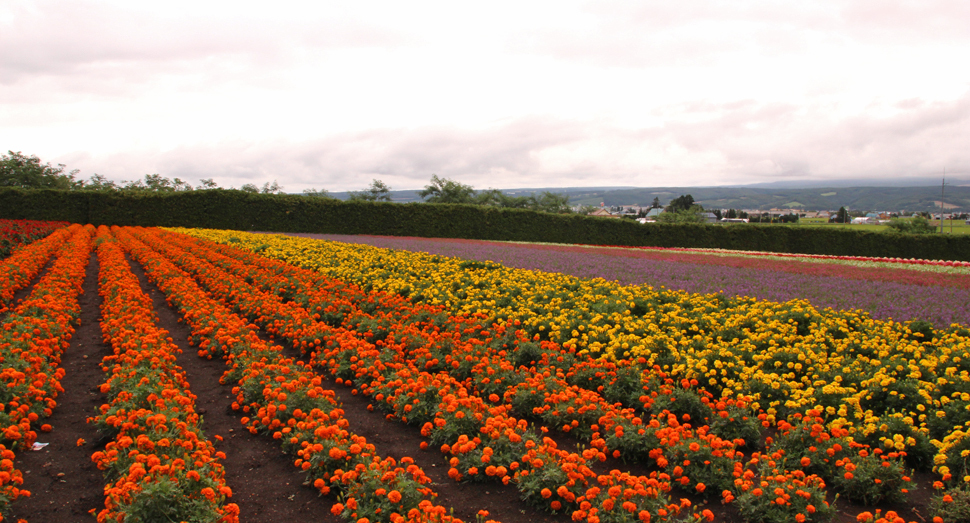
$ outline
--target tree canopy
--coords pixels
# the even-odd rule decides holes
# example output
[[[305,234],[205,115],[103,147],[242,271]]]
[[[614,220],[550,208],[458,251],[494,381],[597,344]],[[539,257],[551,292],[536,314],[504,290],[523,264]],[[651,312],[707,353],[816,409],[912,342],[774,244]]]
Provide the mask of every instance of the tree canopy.
[[[392,201],[390,194],[391,188],[380,180],[374,179],[369,187],[361,191],[353,192],[349,192],[349,199],[352,201],[358,200],[369,201]]]
[[[75,170],[65,173],[65,165],[59,164],[55,167],[49,163],[43,164],[38,156],[27,156],[19,152],[10,151],[0,158],[0,186],[28,188],[45,188],[69,190],[77,188],[78,182],[74,179],[79,171]]]
[[[432,176],[431,183],[417,193],[420,197],[430,203],[451,203],[464,204],[475,203],[475,189],[470,186],[448,179],[441,178],[434,174]]]
[[[921,216],[915,216],[908,220],[896,218],[891,219],[887,226],[894,232],[910,234],[930,234],[936,232],[936,228],[930,224],[928,220]]]
[[[665,209],[666,212],[671,213],[681,211],[689,211],[694,205],[694,198],[689,194],[685,195],[682,195],[672,200]],[[658,199],[656,203],[660,203]]]
[[[497,189],[490,189],[477,191],[471,186],[432,174],[431,183],[417,194],[428,203],[443,203],[468,204],[509,208],[520,208],[552,213],[567,213],[572,212],[569,202],[569,195],[545,191],[539,195],[517,196],[508,195]]]

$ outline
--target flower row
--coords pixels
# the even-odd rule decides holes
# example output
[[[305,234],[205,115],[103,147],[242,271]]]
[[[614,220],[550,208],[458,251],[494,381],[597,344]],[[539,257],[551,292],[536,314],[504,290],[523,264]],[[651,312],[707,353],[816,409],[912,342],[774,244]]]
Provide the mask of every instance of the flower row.
[[[93,227],[71,227],[69,238],[63,244],[48,272],[34,287],[29,295],[0,324],[0,438],[0,451],[4,460],[0,464],[0,515],[8,504],[21,495],[30,495],[18,487],[22,482],[22,473],[14,467],[13,450],[29,448],[36,439],[36,423],[49,416],[56,405],[56,396],[63,391],[60,381],[64,374],[63,369],[58,368],[62,352],[68,345],[80,312],[78,300],[92,244]],[[45,431],[51,429],[47,423],[38,428]]]
[[[366,518],[370,521],[460,521],[447,515],[444,508],[433,503],[434,494],[427,485],[431,481],[410,458],[395,459],[379,457],[374,447],[363,438],[347,430],[348,424],[331,391],[322,388],[320,378],[300,362],[282,357],[279,347],[262,342],[251,325],[208,296],[184,273],[133,235],[130,230],[116,230],[117,235],[185,317],[193,332],[193,342],[201,347],[200,356],[225,356],[231,368],[223,378],[224,382],[237,384],[232,390],[237,395],[233,407],[244,412],[243,423],[254,433],[265,433],[281,441],[283,449],[297,456],[295,464],[307,472],[309,482],[323,494],[336,490],[345,500],[334,506],[334,512],[351,521]]]
[[[105,342],[114,351],[100,363],[108,378],[99,388],[110,399],[89,422],[94,422],[101,433],[114,438],[104,449],[93,454],[92,459],[108,478],[117,478],[105,488],[105,507],[98,515],[98,522],[127,520],[146,521],[212,521],[238,523],[239,507],[226,501],[233,494],[225,482],[221,458],[225,458],[204,435],[189,384],[176,361],[178,350],[166,331],[157,326],[152,301],[141,289],[139,280],[131,271],[123,252],[106,227],[98,228],[99,291],[103,299],[101,327]]]

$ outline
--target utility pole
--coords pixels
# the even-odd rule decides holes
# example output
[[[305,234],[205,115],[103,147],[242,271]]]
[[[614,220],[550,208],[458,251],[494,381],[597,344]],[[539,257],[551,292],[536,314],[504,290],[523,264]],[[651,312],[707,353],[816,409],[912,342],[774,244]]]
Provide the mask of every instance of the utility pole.
[[[945,169],[944,167],[943,180],[941,186],[941,204],[940,227],[940,234],[944,234],[944,221],[943,221],[945,205],[944,201],[945,185]]]

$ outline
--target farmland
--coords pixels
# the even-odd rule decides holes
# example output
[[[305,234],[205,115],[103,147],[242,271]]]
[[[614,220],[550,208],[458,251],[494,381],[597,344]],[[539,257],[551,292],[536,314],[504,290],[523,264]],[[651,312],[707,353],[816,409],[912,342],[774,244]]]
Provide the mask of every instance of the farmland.
[[[875,521],[898,512],[905,522],[949,516],[960,508],[967,470],[970,381],[966,308],[970,271],[967,267],[879,260],[793,259],[724,253],[486,244],[477,242],[363,239],[404,251],[304,238],[212,230],[83,227],[73,224],[15,251],[0,267],[16,257],[24,274],[11,283],[0,343],[5,367],[2,497],[6,517],[42,522],[92,512],[100,521],[147,518],[163,510],[172,520],[409,521],[832,521]],[[902,297],[918,291],[938,305],[922,309]],[[851,303],[823,300],[837,291],[857,297]],[[27,451],[37,439],[51,444],[42,451]],[[898,307],[879,311],[877,297]],[[759,283],[755,271],[771,274]]]

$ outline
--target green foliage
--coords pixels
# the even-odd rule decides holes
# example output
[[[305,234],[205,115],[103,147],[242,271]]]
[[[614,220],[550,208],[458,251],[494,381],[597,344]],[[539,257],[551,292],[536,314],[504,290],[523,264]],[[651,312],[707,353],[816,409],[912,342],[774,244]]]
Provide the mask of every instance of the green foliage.
[[[304,196],[320,198],[334,198],[327,190],[323,189],[318,190],[312,188],[310,189],[306,189],[302,192]]]
[[[906,488],[911,486],[909,478],[899,458],[889,459],[870,454],[862,456],[855,456],[845,459],[843,467],[847,472],[840,474],[836,474],[832,480],[832,486],[839,491],[848,499],[869,506],[884,503],[900,503],[906,501]]]
[[[194,190],[192,186],[186,182],[178,178],[171,180],[158,174],[146,174],[144,180],[127,181],[123,182],[122,190],[137,191],[167,192],[184,191],[189,191]]]
[[[572,212],[569,202],[569,195],[545,191],[538,195],[533,194],[529,196],[514,196],[508,195],[497,189],[489,189],[478,192],[471,186],[433,175],[431,181],[418,195],[428,203],[470,204],[505,208],[528,209],[556,214],[563,214]]]
[[[851,222],[851,218],[846,208],[844,207],[840,207],[839,211],[833,216],[829,220],[830,223],[847,223]]]
[[[484,205],[508,208],[529,208],[530,202],[530,198],[525,196],[514,196],[508,195],[497,189],[488,189],[476,193],[474,203],[478,205]]]
[[[79,183],[74,179],[78,171],[74,170],[68,173],[64,173],[65,165],[61,164],[55,167],[48,164],[41,164],[41,160],[36,156],[25,156],[20,152],[8,151],[7,155],[0,156],[0,187],[40,188],[61,189],[72,189]]]
[[[470,185],[466,185],[446,178],[440,178],[436,174],[432,175],[431,183],[417,193],[420,197],[430,203],[455,203],[460,204],[473,203],[475,199],[475,191]]]
[[[671,213],[691,210],[695,205],[695,201],[691,194],[686,194],[674,199],[670,203],[666,208],[666,212]],[[655,197],[656,203],[660,202]]]
[[[348,193],[350,201],[380,201],[389,202],[392,200],[390,194],[391,188],[380,180],[374,179],[369,187],[361,191]]]
[[[558,194],[548,191],[544,191],[541,195],[537,197],[533,195],[530,199],[530,203],[529,208],[534,210],[556,214],[563,214],[570,213],[571,209],[569,205],[569,196],[564,194]]]
[[[510,209],[472,205],[411,203],[395,204],[377,201],[348,201],[280,194],[251,194],[237,190],[219,190],[158,192],[146,191],[62,191],[47,189],[0,188],[0,218],[62,220],[69,222],[118,225],[202,227],[223,229],[342,234],[366,234],[611,245],[731,249],[816,254],[956,260],[970,261],[970,235],[901,235],[845,228],[817,228],[777,225],[769,227],[739,223],[727,227],[711,224],[640,224],[630,220],[607,220],[578,215],[538,213],[527,209]]]
[[[192,483],[184,479],[176,483],[163,476],[156,480],[145,482],[142,490],[130,494],[126,504],[121,506],[119,512],[126,514],[125,521],[133,523],[151,523],[167,521],[181,521],[193,523],[203,523],[217,520],[223,516],[217,509],[217,504],[198,495],[194,495],[192,490],[182,488],[183,483]],[[224,495],[219,493],[217,501],[224,499]]]
[[[930,505],[930,516],[942,518],[944,522],[953,523],[970,523],[970,493],[964,489],[966,488],[956,487],[941,492],[932,498]]]
[[[99,191],[112,191],[120,189],[114,181],[109,180],[102,175],[95,173],[88,182],[83,182],[83,184],[80,188],[84,190]]]
[[[703,208],[694,204],[691,208],[664,212],[657,217],[657,222],[667,224],[705,223],[705,219],[703,215]]]
[[[912,234],[931,234],[937,231],[935,227],[931,226],[928,220],[921,216],[914,216],[912,219],[906,220],[895,218],[890,220],[887,226],[892,230],[899,233]]]

